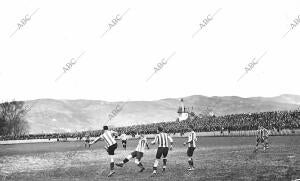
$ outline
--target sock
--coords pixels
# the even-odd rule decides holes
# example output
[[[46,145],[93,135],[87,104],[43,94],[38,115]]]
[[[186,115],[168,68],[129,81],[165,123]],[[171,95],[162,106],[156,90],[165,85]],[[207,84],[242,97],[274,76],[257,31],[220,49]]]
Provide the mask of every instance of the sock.
[[[141,162],[137,165],[141,168],[143,168],[143,166]]]
[[[163,158],[163,168],[166,168],[167,158]]]
[[[114,170],[114,162],[111,162],[110,165],[110,169],[111,171]]]
[[[158,164],[158,160],[155,160],[153,168],[153,173],[156,173]]]
[[[157,167],[153,167],[153,173],[156,173],[157,171]]]
[[[192,157],[190,161],[191,161],[191,166],[194,167],[193,161]]]
[[[190,160],[188,160],[189,165],[191,168],[192,165],[192,161]]]
[[[126,158],[123,160],[123,162],[124,164],[128,162],[130,160]]]

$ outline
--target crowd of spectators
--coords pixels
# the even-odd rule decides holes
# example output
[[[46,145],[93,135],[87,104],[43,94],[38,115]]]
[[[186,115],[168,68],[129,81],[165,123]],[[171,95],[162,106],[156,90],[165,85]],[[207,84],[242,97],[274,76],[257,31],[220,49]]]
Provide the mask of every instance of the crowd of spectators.
[[[141,125],[135,125],[126,127],[122,127],[115,129],[119,132],[123,131],[127,134],[135,134],[139,132],[146,134],[152,134],[156,133],[156,128],[161,125],[167,133],[184,133],[188,131],[188,126],[193,125],[196,132],[205,132],[227,130],[227,131],[256,130],[259,125],[263,126],[268,129],[275,129],[279,131],[282,129],[296,129],[300,128],[300,110],[295,110],[293,111],[276,111],[255,113],[251,113],[235,114],[220,116],[201,116],[194,114],[196,113],[191,112],[189,118],[183,121],[165,122],[149,124]]]
[[[134,137],[137,133],[150,134],[155,134],[158,126],[163,127],[167,133],[179,133],[183,134],[188,131],[188,126],[193,125],[196,132],[224,131],[227,130],[228,132],[232,131],[251,130],[256,130],[259,125],[264,126],[265,128],[279,131],[282,129],[300,129],[300,110],[295,110],[291,111],[276,111],[253,113],[234,114],[221,116],[203,116],[197,115],[193,112],[189,112],[189,118],[185,120],[181,121],[178,120],[170,122],[164,122],[140,125],[136,125],[124,127],[120,127],[113,129],[119,133],[123,132]],[[75,138],[80,140],[87,135],[94,137],[101,135],[101,130],[96,130],[94,131],[88,131],[72,133],[38,134],[33,135],[33,134],[17,136],[0,136],[0,140],[15,140],[38,139],[50,139],[65,140],[68,138]]]
[[[88,131],[72,133],[56,133],[38,134],[31,134],[15,136],[0,136],[0,141],[5,140],[21,140],[40,139],[46,139],[50,140],[51,139],[55,139],[58,141],[64,141],[68,139],[69,138],[75,138],[78,140],[82,140],[82,138],[88,135],[91,137],[96,137],[101,135],[102,131],[98,131]]]

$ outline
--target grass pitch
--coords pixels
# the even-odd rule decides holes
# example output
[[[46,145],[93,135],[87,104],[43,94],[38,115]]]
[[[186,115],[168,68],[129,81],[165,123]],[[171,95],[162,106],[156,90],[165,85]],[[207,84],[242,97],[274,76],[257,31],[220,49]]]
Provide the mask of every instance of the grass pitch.
[[[7,145],[0,145],[0,180],[89,180],[110,180],[114,181],[119,180],[161,180],[246,180],[291,180],[300,179],[300,136],[275,136],[269,138],[270,144],[270,148],[267,152],[263,152],[262,149],[255,153],[253,151],[255,147],[255,137],[199,137],[194,155],[194,164],[197,170],[190,172],[186,170],[188,166],[186,152],[187,148],[182,145],[186,138],[174,138],[175,146],[173,151],[169,151],[167,167],[167,171],[162,174],[162,160],[160,161],[158,169],[158,175],[155,177],[150,177],[156,152],[156,146],[150,146],[150,150],[146,150],[142,161],[146,169],[143,173],[138,173],[139,169],[132,160],[122,168],[115,167],[116,174],[109,178],[107,176],[109,169],[109,159],[104,149],[104,142],[98,142],[90,148],[84,148],[84,142],[66,142],[25,144]],[[129,140],[127,150],[123,150],[121,143],[118,140],[118,148],[116,152],[116,162],[122,161],[130,152],[134,150],[137,144],[137,140]]]

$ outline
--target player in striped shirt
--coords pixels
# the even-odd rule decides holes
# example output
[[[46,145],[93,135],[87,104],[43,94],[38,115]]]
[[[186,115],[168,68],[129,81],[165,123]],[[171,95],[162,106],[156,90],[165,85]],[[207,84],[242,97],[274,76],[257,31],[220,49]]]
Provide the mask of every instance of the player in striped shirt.
[[[189,164],[189,169],[187,170],[192,171],[195,169],[194,166],[192,157],[195,149],[196,147],[196,143],[197,139],[196,134],[193,129],[193,126],[191,125],[189,126],[190,132],[188,137],[188,141],[183,143],[185,144],[184,145],[188,144],[187,155],[189,158],[188,162]]]
[[[135,151],[134,151],[123,160],[124,161],[120,163],[116,163],[117,166],[122,167],[123,167],[124,164],[128,162],[131,158],[135,158],[135,162],[137,165],[137,166],[141,168],[140,172],[143,172],[145,169],[142,163],[141,164],[141,160],[143,156],[144,151],[146,146],[149,150],[149,147],[147,142],[147,138],[142,134],[140,135],[140,139],[136,148]]]
[[[100,140],[100,139],[105,141],[107,145],[105,148],[107,150],[108,154],[109,155],[111,159],[110,166],[110,172],[108,176],[109,177],[113,175],[115,173],[114,168],[114,157],[115,153],[114,153],[117,148],[117,143],[114,138],[117,134],[117,132],[110,130],[108,130],[108,126],[103,126],[104,132],[103,134],[90,143],[90,145],[94,144],[95,143]]]
[[[123,132],[120,137],[121,139],[123,148],[126,150],[127,138],[127,134],[126,136],[125,132]]]
[[[258,147],[259,143],[263,144],[263,148],[265,152],[267,148],[268,150],[268,143],[269,131],[262,126],[259,126],[257,131],[256,142],[256,147],[255,151],[259,150],[258,149]]]
[[[170,149],[171,150],[172,150],[173,144],[173,140],[168,134],[164,132],[162,127],[158,127],[158,133],[155,137],[155,139],[150,143],[153,144],[158,143],[158,147],[156,155],[156,159],[154,163],[153,170],[153,175],[156,175],[157,171],[157,166],[162,155],[163,157],[163,172],[164,172],[166,168],[167,158],[169,147],[169,140],[171,144]]]

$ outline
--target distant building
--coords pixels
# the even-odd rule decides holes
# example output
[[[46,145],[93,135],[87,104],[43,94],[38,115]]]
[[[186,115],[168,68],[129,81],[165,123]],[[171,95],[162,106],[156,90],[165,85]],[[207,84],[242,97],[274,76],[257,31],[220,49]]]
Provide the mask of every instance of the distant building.
[[[178,117],[179,121],[186,120],[189,116],[188,110],[187,109],[184,105],[184,103],[183,99],[180,100],[181,104],[181,105],[178,109],[177,114],[178,112]]]

